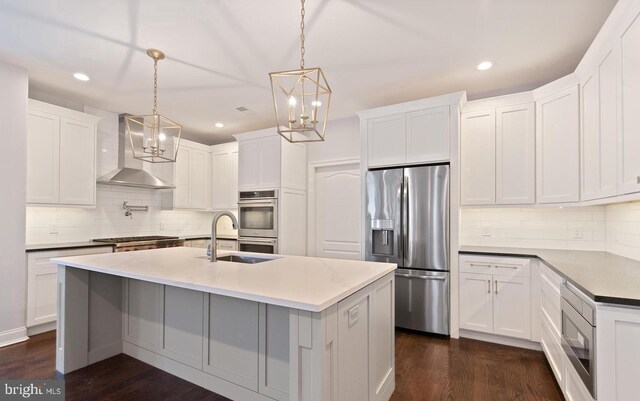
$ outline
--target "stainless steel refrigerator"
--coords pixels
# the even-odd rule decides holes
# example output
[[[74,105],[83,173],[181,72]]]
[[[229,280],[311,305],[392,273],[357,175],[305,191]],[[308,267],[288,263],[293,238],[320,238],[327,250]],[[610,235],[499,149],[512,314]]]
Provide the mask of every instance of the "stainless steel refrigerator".
[[[426,332],[449,335],[449,165],[434,165],[406,168],[398,168],[368,171],[366,178],[366,260],[393,263],[398,265],[395,275],[395,310],[396,326]]]

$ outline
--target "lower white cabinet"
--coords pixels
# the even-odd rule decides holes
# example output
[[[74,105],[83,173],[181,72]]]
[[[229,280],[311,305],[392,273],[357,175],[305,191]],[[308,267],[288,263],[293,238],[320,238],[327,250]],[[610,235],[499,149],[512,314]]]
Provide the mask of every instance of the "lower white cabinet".
[[[565,355],[562,355],[564,362],[565,372],[563,392],[567,401],[593,401],[591,395],[583,383],[575,370]],[[617,398],[620,400],[631,400],[636,399],[635,394],[630,398]],[[608,400],[606,397],[604,400]]]
[[[465,329],[523,339],[531,339],[531,324],[530,259],[475,256],[460,256],[460,328]]]
[[[49,261],[51,258],[113,252],[111,247],[92,247],[88,248],[61,250],[35,251],[26,253],[27,265],[27,327],[32,327],[56,321],[57,289],[57,266]]]
[[[216,241],[217,248],[218,250],[222,250],[237,251],[238,249],[238,242],[235,240],[223,240],[221,239]]]

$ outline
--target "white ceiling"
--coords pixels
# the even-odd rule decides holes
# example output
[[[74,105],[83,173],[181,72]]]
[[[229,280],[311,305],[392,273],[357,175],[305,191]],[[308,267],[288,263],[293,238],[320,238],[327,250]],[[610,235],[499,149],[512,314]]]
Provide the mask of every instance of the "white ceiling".
[[[152,104],[152,62],[144,52],[149,47],[159,48],[168,55],[159,65],[159,112],[185,125],[185,137],[208,143],[226,142],[231,134],[274,126],[268,72],[298,68],[299,59],[299,0],[0,0],[0,60],[27,67],[32,90],[117,112],[150,113]],[[334,93],[330,115],[331,120],[355,115],[354,111],[466,89],[469,99],[530,89],[572,72],[614,6],[617,0],[307,0],[307,41],[306,66],[321,66]],[[494,69],[482,72],[474,67],[485,58],[494,61]],[[76,81],[71,74],[80,71],[90,75],[91,82]],[[227,124],[221,130],[212,126],[217,120]],[[239,114],[236,106],[246,106],[251,111]]]

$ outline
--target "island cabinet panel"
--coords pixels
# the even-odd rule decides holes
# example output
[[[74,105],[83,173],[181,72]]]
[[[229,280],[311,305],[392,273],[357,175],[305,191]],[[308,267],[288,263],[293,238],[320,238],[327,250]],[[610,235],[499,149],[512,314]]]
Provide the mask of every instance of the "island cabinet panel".
[[[258,362],[259,330],[259,304],[255,302],[212,294],[209,294],[207,305],[208,309],[205,314],[205,335],[204,340],[205,350],[204,371],[218,377],[232,382],[254,391],[258,391]]]
[[[394,276],[390,275],[377,281],[373,286],[370,305],[370,328],[369,335],[370,341],[369,348],[369,400],[374,401],[386,400],[393,391],[394,387],[395,357],[395,310],[394,305],[395,293]]]
[[[259,357],[259,392],[262,394],[280,401],[285,401],[289,400],[289,320],[290,309],[284,307],[266,304],[260,304],[260,328]]]
[[[163,291],[161,324],[158,325],[159,353],[172,359],[200,369],[202,368],[203,343],[202,339],[203,333],[204,294],[200,292],[171,286],[164,286]]]
[[[338,303],[338,330],[337,347],[338,369],[338,384],[339,401],[358,400],[368,400],[368,367],[369,363],[368,352],[368,335],[370,316],[369,304],[371,295],[367,291],[357,293]],[[349,372],[349,374],[341,374],[342,371]]]
[[[162,285],[133,279],[129,279],[125,281],[124,323],[123,327],[124,331],[123,338],[126,341],[151,351],[156,352],[158,347],[158,330],[157,326],[161,315],[161,307]]]

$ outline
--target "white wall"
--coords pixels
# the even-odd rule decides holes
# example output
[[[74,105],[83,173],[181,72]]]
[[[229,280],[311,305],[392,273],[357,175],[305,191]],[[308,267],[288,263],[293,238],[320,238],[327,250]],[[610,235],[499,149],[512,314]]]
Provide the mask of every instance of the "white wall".
[[[158,190],[97,185],[96,209],[88,209],[61,207],[27,207],[26,216],[26,243],[33,244],[85,241],[95,238],[102,237],[144,235],[189,235],[206,234],[210,232],[210,225],[213,214],[209,212],[189,211],[170,211],[161,209],[161,194]],[[85,106],[85,112],[104,117],[98,124],[97,149],[97,178],[117,168],[118,128],[118,118],[117,114]],[[133,212],[133,218],[125,217],[121,204],[125,201],[137,205],[149,205],[150,212]],[[230,224],[220,221],[219,233],[229,233]]]
[[[625,203],[608,205],[606,207],[606,251],[633,259],[640,260],[640,202]]]
[[[24,247],[25,229],[26,177],[26,143],[28,78],[26,70],[0,62],[0,118],[2,122],[0,134],[3,152],[0,158],[0,169],[3,173],[4,189],[0,199],[0,346],[26,339],[25,315],[26,289],[26,272]]]
[[[360,147],[359,120],[356,116],[338,120],[329,121],[326,130],[325,142],[307,143],[307,159],[308,163],[349,159],[360,159]]]
[[[461,212],[461,245],[473,245],[562,249],[587,250],[605,250],[605,206],[600,206],[587,207],[555,208],[479,208],[475,209],[463,208]]]

